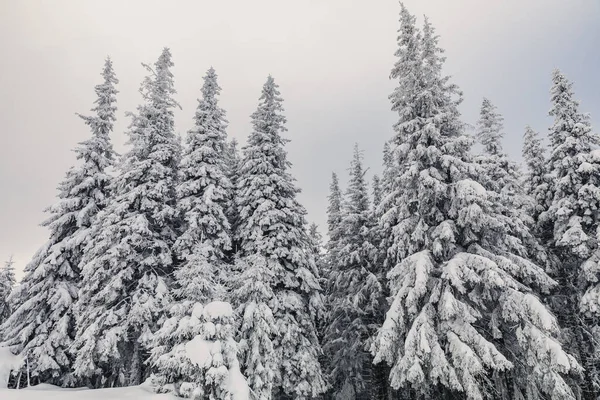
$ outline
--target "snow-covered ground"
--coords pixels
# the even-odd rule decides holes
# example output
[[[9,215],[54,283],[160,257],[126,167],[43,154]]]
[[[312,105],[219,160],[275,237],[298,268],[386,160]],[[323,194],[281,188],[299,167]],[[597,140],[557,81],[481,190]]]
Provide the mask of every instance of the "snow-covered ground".
[[[49,385],[43,384],[34,387],[17,390],[11,389],[0,389],[0,399],[5,400],[134,400],[171,400],[176,398],[168,394],[154,394],[150,388],[144,385],[140,386],[120,388],[91,390],[85,389],[64,389]]]

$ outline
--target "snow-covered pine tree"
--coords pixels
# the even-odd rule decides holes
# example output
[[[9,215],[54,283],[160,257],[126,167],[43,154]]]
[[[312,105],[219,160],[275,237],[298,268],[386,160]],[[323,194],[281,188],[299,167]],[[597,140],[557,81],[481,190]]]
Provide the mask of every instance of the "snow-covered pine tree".
[[[234,236],[237,229],[238,219],[238,211],[236,203],[237,185],[239,169],[240,157],[237,140],[233,138],[228,142],[227,142],[225,154],[226,158],[227,171],[228,171],[227,175],[231,184],[229,191],[228,203],[226,213],[230,226],[232,245],[228,255],[229,262],[232,262],[238,246]]]
[[[382,192],[381,181],[378,175],[374,175],[373,178],[372,184],[373,202],[373,210],[376,210],[379,205],[380,205],[382,198]]]
[[[223,266],[225,262],[225,255],[231,248],[230,225],[226,215],[231,195],[231,183],[228,176],[230,172],[228,164],[225,111],[219,107],[218,100],[221,89],[217,82],[217,74],[211,67],[204,78],[202,97],[196,111],[194,128],[187,135],[187,142],[179,168],[180,180],[177,190],[178,203],[177,207],[178,213],[183,221],[183,232],[177,240],[174,246],[175,253],[182,262],[180,269],[194,269],[197,261],[190,261],[198,256],[205,258],[214,269],[215,278],[227,279],[218,275],[226,270]],[[185,286],[185,281],[179,283]]]
[[[326,247],[328,255],[328,263],[333,263],[335,255],[334,253],[337,248],[337,241],[341,237],[340,224],[342,216],[342,210],[343,198],[337,174],[333,172],[329,189],[327,213],[328,235],[329,239]]]
[[[326,268],[324,293],[325,291],[325,300],[327,303],[327,314],[330,309],[329,303],[329,294],[331,293],[332,279],[331,273],[332,267],[337,263],[337,253],[339,250],[339,240],[342,235],[340,224],[342,216],[343,197],[337,174],[333,171],[329,188],[330,190],[328,197],[327,218],[328,240],[325,247],[326,251],[325,260]]]
[[[495,193],[502,207],[498,211],[509,217],[509,232],[526,245],[529,255],[537,262],[545,266],[547,262],[547,253],[536,238],[532,235],[530,229],[536,226],[528,211],[534,207],[534,200],[526,194],[522,182],[523,180],[518,165],[509,159],[508,155],[503,150],[501,140],[504,135],[503,130],[503,117],[498,113],[496,108],[488,99],[484,98],[481,109],[478,124],[477,136],[484,148],[484,152],[475,158],[475,162],[482,168],[478,174],[478,181],[489,191]],[[430,34],[427,22],[424,31],[424,41]]]
[[[311,248],[316,260],[322,256],[323,242],[323,238],[320,232],[316,223],[311,223],[309,227],[309,236],[311,240]]]
[[[548,163],[554,182],[550,190],[553,194],[553,200],[548,210],[540,215],[540,223],[549,227],[549,233],[546,237],[546,244],[557,259],[553,274],[560,285],[550,300],[566,332],[567,346],[579,359],[585,370],[581,383],[582,399],[596,399],[600,394],[600,289],[599,217],[597,211],[600,207],[600,151],[596,149],[600,143],[600,137],[593,132],[588,116],[579,112],[579,104],[574,98],[572,85],[560,71],[556,70],[552,73],[551,107],[550,114],[555,119],[550,131],[551,152]]]
[[[174,252],[180,264],[174,273],[174,298],[176,302],[170,309],[171,316],[154,336],[150,362],[156,370],[155,383],[159,391],[165,391],[167,386],[182,387],[181,396],[191,394],[193,384],[204,385],[206,371],[195,365],[182,354],[182,349],[201,332],[202,325],[194,319],[193,312],[195,308],[223,298],[225,293],[221,284],[231,277],[223,276],[229,269],[225,264],[225,254],[232,246],[226,212],[230,194],[230,184],[226,159],[226,126],[225,113],[218,104],[219,87],[214,69],[210,68],[204,78],[202,97],[196,110],[194,127],[189,131],[179,168],[180,181],[177,188],[177,211],[182,223],[182,233],[174,244]]]
[[[128,132],[131,148],[123,157],[112,185],[113,196],[109,204],[99,215],[92,239],[86,249],[82,263],[82,282],[77,305],[77,337],[73,347],[76,351],[74,373],[91,387],[107,387],[139,384],[149,371],[144,364],[147,342],[163,317],[165,306],[169,300],[168,280],[173,270],[172,246],[176,237],[175,189],[180,150],[179,141],[174,132],[174,108],[178,105],[172,97],[175,92],[173,77],[170,69],[173,65],[169,49],[165,48],[153,68],[144,65],[150,73],[141,86],[144,103],[138,107],[137,115],[130,113],[132,121]]]
[[[362,162],[362,154],[356,144],[350,169],[350,178],[341,215],[339,228],[342,233],[339,238],[335,264],[331,266],[332,289],[329,297],[330,317],[325,336],[324,349],[331,357],[331,379],[335,398],[364,398],[370,389],[372,370],[372,357],[368,351],[371,339],[376,331],[381,309],[382,288],[377,277],[373,272],[371,257],[373,253],[373,245],[369,242],[372,227],[367,185],[365,179],[365,172]]]
[[[4,266],[0,270],[0,325],[10,316],[11,308],[8,299],[14,287],[16,282],[13,265],[14,265],[13,257],[11,255],[9,260],[5,262]],[[2,339],[2,335],[0,330],[0,342]]]
[[[318,360],[321,351],[315,328],[315,322],[322,305],[318,273],[310,248],[310,239],[306,230],[305,211],[295,198],[299,190],[295,187],[293,178],[288,171],[290,166],[284,146],[287,140],[282,137],[286,120],[283,114],[282,98],[273,78],[269,76],[263,88],[258,108],[252,115],[253,129],[243,150],[243,157],[240,163],[237,200],[239,215],[237,237],[240,243],[240,256],[248,265],[242,275],[242,286],[238,288],[236,298],[244,316],[255,314],[258,305],[265,308],[262,314],[268,316],[270,306],[275,323],[273,336],[252,329],[251,317],[245,319],[240,335],[246,342],[256,344],[247,348],[244,365],[250,386],[264,398],[270,398],[267,388],[273,376],[276,395],[289,396],[298,399],[314,397],[325,391],[326,387]],[[259,371],[253,366],[274,355],[266,339],[271,336],[276,363],[275,371]],[[255,281],[251,285],[243,279],[253,274]],[[260,333],[266,341],[261,341],[256,338]]]
[[[476,136],[482,145],[485,153],[489,155],[498,155],[503,154],[501,143],[501,140],[504,135],[503,131],[503,122],[504,118],[498,113],[495,105],[493,105],[489,99],[485,98],[484,97],[480,111],[480,119],[478,119]]]
[[[399,174],[392,187],[391,201],[395,223],[392,228],[392,245],[388,253],[389,263],[394,266],[388,274],[392,299],[385,321],[372,348],[376,362],[387,361],[392,367],[390,378],[393,388],[411,389],[411,398],[455,398],[479,399],[497,397],[510,390],[504,397],[517,398],[551,396],[556,399],[574,399],[573,394],[561,375],[577,367],[576,361],[564,352],[554,336],[559,329],[555,318],[538,299],[531,287],[547,288],[555,284],[542,269],[523,256],[527,252],[512,235],[507,227],[509,218],[498,211],[502,206],[495,195],[473,179],[479,169],[470,157],[471,141],[464,133],[457,106],[460,100],[458,89],[441,72],[443,60],[435,35],[429,34],[430,43],[422,43],[416,32],[414,17],[402,5],[398,58],[391,75],[400,82],[391,97],[394,110],[399,111],[399,121],[395,126],[394,151],[404,163],[398,167]],[[509,370],[519,371],[519,375],[504,373]]]
[[[503,130],[503,117],[498,113],[495,105],[488,99],[484,97],[480,112],[480,118],[477,123],[477,131],[476,135],[483,147],[484,153],[474,159],[483,167],[482,176],[485,180],[482,183],[486,189],[498,193],[503,199],[507,206],[519,210],[529,204],[521,184],[520,173],[518,165],[510,160],[508,156],[503,150],[501,140],[504,135]],[[424,36],[430,35],[427,23],[424,30]]]
[[[323,237],[319,230],[317,223],[311,223],[308,232],[310,240],[310,245],[311,251],[315,260],[315,264],[317,265],[318,275],[321,280],[321,287],[324,287],[326,283],[325,281],[327,274],[327,268],[326,268],[323,250],[324,248],[323,241]]]
[[[196,304],[187,323],[191,325],[199,325],[199,333],[178,352],[182,354],[202,371],[200,382],[195,382],[191,384],[182,384],[179,389],[180,393],[187,398],[214,400],[250,400],[249,388],[241,373],[238,358],[238,343],[234,340],[235,326],[234,311],[228,302],[214,301],[204,305]]]
[[[73,167],[67,172],[65,180],[59,185],[59,202],[45,210],[52,215],[42,224],[50,230],[50,239],[35,255],[25,269],[25,275],[20,284],[13,292],[9,300],[14,306],[11,316],[6,320],[2,328],[6,341],[11,347],[13,352],[23,355],[35,380],[69,387],[75,383],[72,375],[73,361],[72,347],[75,323],[74,308],[80,281],[80,264],[85,247],[91,238],[90,230],[99,211],[105,207],[109,196],[110,177],[106,171],[114,162],[114,154],[109,135],[112,130],[115,119],[117,91],[115,87],[118,81],[114,73],[111,60],[107,58],[102,72],[103,82],[95,87],[97,97],[93,111],[95,115],[88,117],[81,116],[92,131],[91,138],[79,144],[75,151],[81,164]]]
[[[538,133],[529,126],[526,126],[522,151],[522,155],[527,168],[527,172],[524,179],[524,191],[532,200],[532,206],[528,211],[534,222],[537,226],[539,215],[548,209],[551,202],[551,198],[547,198],[550,185],[545,155],[545,151]]]
[[[327,267],[325,258],[322,234],[320,232],[316,223],[311,223],[309,227],[308,233],[310,241],[310,250],[314,258],[318,273],[319,281],[321,288],[327,287],[327,278],[329,271]],[[324,306],[320,313],[318,316],[319,338],[321,338],[322,331],[320,328],[326,325],[325,308]]]

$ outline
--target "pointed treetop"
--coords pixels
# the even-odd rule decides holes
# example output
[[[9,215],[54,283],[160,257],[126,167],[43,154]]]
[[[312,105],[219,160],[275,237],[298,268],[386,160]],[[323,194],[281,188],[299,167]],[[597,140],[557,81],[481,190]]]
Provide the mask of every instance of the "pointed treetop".
[[[202,89],[202,93],[205,101],[208,101],[208,99],[213,99],[220,94],[222,88],[218,85],[217,80],[218,76],[215,70],[211,66],[204,77],[204,81]]]
[[[446,59],[443,55],[444,51],[438,44],[439,40],[439,35],[436,34],[434,26],[430,22],[429,20],[425,15],[424,20],[422,46],[422,56],[426,66],[434,70],[435,73],[441,71],[442,66]]]
[[[283,144],[287,143],[289,140],[281,137],[280,133],[287,131],[285,124],[287,121],[283,113],[284,109],[282,105],[283,100],[280,95],[279,87],[275,82],[270,74],[263,86],[257,110],[251,115],[254,132],[248,137],[248,145],[255,145],[266,140],[269,142]],[[284,163],[287,169],[288,163],[283,151],[280,155]],[[280,148],[280,153],[284,148]]]
[[[420,34],[415,24],[416,20],[415,16],[411,15],[403,3],[401,3],[400,24],[399,34],[397,38],[398,44],[398,48],[395,53],[398,58],[392,70],[390,77],[393,78],[397,78],[407,73],[407,64],[416,67],[418,63],[419,43]]]
[[[477,124],[477,137],[482,145],[484,146],[484,151],[490,155],[501,155],[503,152],[501,140],[504,135],[503,131],[503,118],[496,110],[496,106],[493,105],[489,99],[484,98],[482,104],[480,112],[480,118]]]
[[[106,84],[110,83],[114,84],[118,84],[119,82],[114,72],[112,59],[108,55],[105,60],[104,68],[102,73],[101,74],[104,78],[104,83]]]
[[[578,131],[577,136],[589,136],[592,142],[596,142],[597,135],[588,135],[590,130],[589,116],[579,112],[579,102],[574,98],[573,85],[560,70],[555,69],[552,74],[553,85],[550,91],[552,106],[548,114],[554,117],[554,123],[550,130],[549,136],[552,148],[556,148],[562,145],[567,137],[572,132]]]
[[[333,171],[330,186],[330,193],[328,196],[329,204],[327,209],[328,221],[328,233],[331,240],[332,236],[338,227],[341,218],[342,198],[341,190],[339,184],[339,180],[337,174]]]
[[[159,108],[180,107],[178,103],[171,96],[177,93],[174,84],[174,77],[170,69],[174,64],[172,60],[172,56],[169,48],[165,47],[158,59],[154,64],[154,68],[147,64],[142,63],[143,67],[151,73],[145,78],[141,86],[140,91],[144,98],[151,101],[154,106]]]
[[[357,209],[348,210],[354,213],[359,213],[367,211],[369,207],[369,202],[365,180],[365,176],[366,172],[363,166],[363,153],[360,149],[357,142],[354,147],[353,159],[350,166],[349,171],[351,177],[347,191],[348,207]]]

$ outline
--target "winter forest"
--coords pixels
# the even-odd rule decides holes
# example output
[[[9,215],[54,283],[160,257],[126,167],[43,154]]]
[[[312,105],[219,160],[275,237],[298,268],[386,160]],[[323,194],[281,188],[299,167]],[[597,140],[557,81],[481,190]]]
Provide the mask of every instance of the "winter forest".
[[[79,115],[90,136],[75,149],[78,163],[68,170],[58,186],[58,201],[46,209],[49,237],[26,266],[23,279],[17,283],[11,260],[0,271],[0,388],[0,399],[32,386],[101,389],[144,386],[150,397],[213,400],[327,399],[338,400],[450,399],[455,400],[597,400],[600,396],[600,134],[594,132],[589,116],[581,111],[573,85],[559,69],[550,74],[548,106],[553,123],[545,134],[523,127],[522,165],[510,159],[503,149],[503,117],[491,99],[483,98],[473,136],[458,111],[463,93],[444,72],[445,57],[433,25],[426,17],[418,19],[401,3],[394,64],[389,75],[395,86],[388,99],[396,118],[392,136],[382,145],[383,174],[367,181],[362,149],[356,144],[346,177],[331,173],[330,192],[322,207],[327,209],[327,226],[312,225],[297,195],[301,191],[291,173],[286,148],[294,144],[287,132],[283,95],[274,76],[266,77],[244,146],[228,137],[227,111],[220,107],[218,71],[212,68],[205,72],[192,127],[180,141],[175,131],[174,110],[179,107],[173,68],[176,57],[165,47],[154,64],[142,64],[148,74],[139,87],[144,100],[129,117],[128,151],[118,155],[112,146],[119,96],[118,68],[106,57],[90,113]]]

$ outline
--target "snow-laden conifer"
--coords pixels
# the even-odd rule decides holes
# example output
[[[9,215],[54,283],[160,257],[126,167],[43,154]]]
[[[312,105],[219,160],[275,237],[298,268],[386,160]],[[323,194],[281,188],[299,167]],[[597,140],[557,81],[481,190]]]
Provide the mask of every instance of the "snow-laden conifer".
[[[480,118],[477,124],[477,136],[484,148],[484,152],[475,157],[475,161],[480,167],[478,174],[478,181],[490,192],[490,196],[497,196],[498,204],[497,211],[508,217],[507,231],[525,245],[529,255],[538,262],[545,265],[547,260],[546,252],[529,230],[535,227],[534,219],[528,213],[534,206],[534,201],[524,190],[521,173],[517,164],[509,159],[502,146],[501,140],[504,135],[503,130],[503,117],[498,113],[496,108],[489,99],[484,98],[480,112]],[[425,41],[430,34],[426,23],[424,34]]]
[[[175,395],[186,398],[224,400],[246,399],[250,397],[239,397],[238,389],[248,391],[240,371],[237,357],[238,349],[238,343],[234,340],[235,328],[234,312],[230,304],[222,301],[213,301],[204,304],[198,303],[194,304],[190,313],[182,318],[171,318],[167,320],[161,329],[161,333],[171,332],[171,335],[188,338],[191,334],[191,339],[178,341],[169,353],[162,354],[156,361],[161,367],[162,377],[172,382],[172,389]],[[160,391],[166,391],[168,386],[161,386]]]
[[[483,146],[483,154],[479,155],[476,160],[482,167],[482,173],[483,183],[486,189],[496,192],[503,197],[503,201],[510,207],[519,208],[523,207],[526,202],[525,195],[520,180],[520,175],[517,164],[511,161],[503,149],[501,140],[504,135],[503,128],[503,117],[498,113],[495,105],[488,99],[484,97],[480,111],[480,117],[477,123],[477,138]],[[424,36],[430,36],[429,30],[429,25],[425,24]]]
[[[382,287],[373,270],[374,266],[372,262],[373,246],[370,241],[372,221],[364,169],[362,163],[362,154],[356,145],[350,168],[350,178],[339,225],[341,234],[337,241],[337,248],[334,262],[331,266],[331,292],[328,299],[329,307],[329,324],[326,330],[324,345],[324,351],[330,355],[331,379],[335,396],[350,396],[354,398],[362,398],[368,393],[372,371],[372,358],[368,350],[381,311]]]
[[[339,249],[339,240],[342,234],[340,223],[342,216],[343,195],[339,183],[338,175],[333,171],[329,188],[327,212],[327,222],[328,240],[325,247],[326,251],[325,259],[326,271],[324,276],[325,280],[325,286],[324,288],[327,314],[329,314],[330,309],[329,302],[329,295],[331,292],[332,278],[331,273],[332,267],[337,261],[337,253]]]
[[[135,114],[131,114],[132,122],[128,132],[131,148],[123,157],[112,185],[113,197],[108,205],[98,216],[97,226],[94,230],[92,240],[86,248],[82,265],[82,281],[78,304],[77,339],[73,347],[77,353],[74,369],[76,375],[93,387],[139,384],[148,373],[144,363],[147,350],[145,346],[164,314],[165,304],[169,301],[168,280],[173,270],[172,246],[176,237],[175,224],[176,220],[175,195],[177,169],[180,153],[179,142],[174,132],[174,109],[177,105],[172,96],[175,92],[173,77],[170,69],[173,65],[169,49],[165,48],[153,68],[145,65],[150,74],[144,81],[141,88],[144,101]]]
[[[274,260],[258,254],[254,254],[243,258],[237,259],[235,268],[241,274],[234,279],[235,287],[232,296],[234,303],[239,304],[238,311],[241,324],[239,331],[241,352],[241,364],[249,385],[254,395],[257,400],[267,400],[272,399],[275,381],[278,376],[279,365],[282,361],[277,353],[274,342],[278,329],[274,315],[274,310],[278,308],[279,304],[273,289],[276,274],[280,271],[281,265]]]
[[[553,273],[560,284],[558,290],[550,300],[567,334],[568,347],[579,359],[585,371],[581,386],[583,399],[595,399],[600,393],[600,334],[600,278],[599,219],[597,210],[600,206],[600,152],[597,148],[600,143],[600,136],[593,132],[588,116],[579,112],[579,103],[575,100],[572,85],[560,71],[556,70],[552,73],[551,103],[550,115],[555,118],[549,134],[551,151],[548,163],[551,170],[553,185],[549,188],[554,197],[548,210],[540,215],[540,224],[547,227],[546,244],[557,260]]]
[[[545,151],[538,133],[529,126],[526,126],[522,151],[522,155],[527,168],[527,172],[524,179],[524,191],[532,200],[532,207],[528,210],[536,225],[537,225],[539,216],[543,211],[547,210],[551,202],[551,198],[546,197],[549,195],[550,179],[548,175],[549,168],[546,164]]]
[[[225,262],[225,254],[232,247],[226,211],[229,202],[230,186],[226,156],[226,129],[225,111],[218,106],[219,88],[215,71],[211,67],[204,78],[202,93],[195,115],[195,125],[188,133],[179,168],[180,181],[177,187],[177,211],[182,223],[182,232],[173,247],[180,264],[174,273],[174,298],[176,302],[169,310],[171,316],[154,336],[150,362],[156,369],[155,383],[160,391],[173,384],[177,387],[184,382],[188,385],[203,382],[205,371],[185,358],[179,359],[179,351],[199,334],[199,327],[189,322],[195,307],[204,305],[214,300],[222,300],[225,294],[221,284],[232,277],[224,276],[229,270]]]
[[[11,308],[8,299],[15,285],[16,281],[14,271],[14,262],[12,256],[4,264],[4,265],[0,270],[0,324],[2,324],[10,315]],[[2,338],[1,331],[0,333],[0,341]]]
[[[382,194],[382,192],[381,181],[378,175],[374,175],[373,177],[372,184],[373,204],[373,208],[375,211],[380,204],[382,199],[383,192]]]
[[[80,282],[80,263],[84,254],[84,248],[91,239],[90,230],[99,211],[105,207],[109,196],[109,176],[106,170],[114,163],[114,154],[109,135],[112,130],[115,119],[117,91],[115,85],[118,81],[114,73],[111,60],[107,58],[102,73],[103,82],[95,87],[96,97],[93,117],[81,116],[92,132],[91,138],[79,144],[75,151],[81,163],[71,168],[59,186],[59,201],[45,211],[51,215],[42,225],[50,230],[50,240],[39,249],[25,269],[25,276],[9,298],[14,307],[11,316],[6,320],[2,329],[6,341],[15,353],[20,353],[29,364],[30,373],[37,381],[66,386],[75,384],[72,376],[73,360],[72,348],[75,322],[74,307]]]
[[[237,242],[235,239],[235,232],[237,231],[237,227],[239,215],[236,202],[237,192],[237,185],[239,172],[240,154],[237,140],[233,138],[228,142],[226,143],[225,152],[225,157],[227,169],[227,176],[231,184],[229,190],[228,202],[226,210],[226,214],[230,227],[232,243],[228,258],[231,263],[237,250]]]
[[[247,265],[241,276],[251,274],[256,277],[252,286],[242,279],[236,297],[241,307],[241,314],[250,316],[244,319],[241,335],[246,342],[256,343],[254,347],[248,345],[244,361],[249,384],[254,391],[260,390],[262,398],[269,398],[267,389],[273,378],[275,391],[299,399],[314,397],[323,392],[326,387],[318,360],[320,349],[314,324],[322,306],[318,273],[310,248],[310,240],[307,233],[304,208],[298,203],[295,195],[299,192],[289,171],[290,164],[283,145],[288,141],[281,136],[286,129],[281,96],[273,79],[270,75],[263,87],[258,108],[252,115],[253,129],[243,150],[243,157],[240,163],[237,199],[239,214],[237,237],[240,243],[240,256]],[[251,325],[257,320],[261,321],[272,317],[276,324],[270,327],[272,333],[257,332]],[[259,371],[254,366],[275,356],[275,369]],[[259,316],[253,316],[258,307],[262,307]]]
[[[471,141],[464,133],[457,106],[460,100],[457,89],[441,72],[443,61],[435,34],[424,35],[432,42],[418,40],[414,17],[402,6],[398,58],[392,74],[400,84],[392,95],[393,108],[400,113],[392,149],[403,163],[393,184],[390,202],[394,210],[386,212],[382,219],[392,222],[392,243],[388,253],[389,263],[393,266],[388,276],[392,300],[384,323],[372,348],[376,362],[387,361],[392,367],[390,378],[392,387],[410,389],[414,398],[449,398],[457,394],[468,399],[484,399],[501,393],[510,398],[526,398],[531,393],[565,399],[575,398],[561,375],[577,368],[577,362],[562,349],[555,336],[559,328],[556,320],[536,295],[535,289],[543,290],[555,285],[544,270],[527,259],[524,247],[508,228],[509,218],[500,212],[503,206],[495,194],[476,181],[479,169],[470,157]]]

